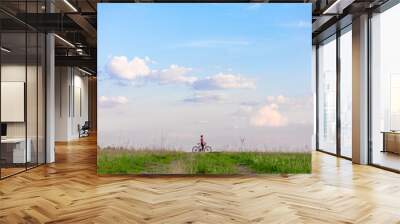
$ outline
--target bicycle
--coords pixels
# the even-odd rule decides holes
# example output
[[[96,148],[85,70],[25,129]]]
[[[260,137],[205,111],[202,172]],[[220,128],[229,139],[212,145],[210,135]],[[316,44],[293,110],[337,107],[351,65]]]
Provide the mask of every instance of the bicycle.
[[[192,151],[193,152],[212,152],[212,147],[207,145],[204,146],[204,150],[202,147],[200,143],[196,144],[198,145],[193,146]]]

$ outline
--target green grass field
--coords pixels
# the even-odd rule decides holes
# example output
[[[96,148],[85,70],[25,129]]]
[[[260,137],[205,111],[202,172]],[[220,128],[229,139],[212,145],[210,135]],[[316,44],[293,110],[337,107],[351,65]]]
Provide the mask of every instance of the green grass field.
[[[224,152],[196,153],[173,151],[165,151],[143,150],[139,151],[119,150],[106,149],[98,151],[98,155],[97,164],[98,174],[266,174],[270,173],[275,174],[311,173],[311,153],[276,153],[254,152]]]

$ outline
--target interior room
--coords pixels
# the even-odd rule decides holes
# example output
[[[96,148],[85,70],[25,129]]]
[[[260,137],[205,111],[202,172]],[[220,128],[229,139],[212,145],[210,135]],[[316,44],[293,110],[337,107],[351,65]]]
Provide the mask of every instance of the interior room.
[[[49,41],[46,36],[47,29],[56,29],[52,27],[48,28],[36,26],[26,23],[27,20],[39,23],[41,18],[30,19],[25,12],[35,15],[45,14],[49,10],[59,11],[70,8],[63,3],[40,1],[4,1],[0,4],[2,8],[0,15],[2,20],[1,27],[1,97],[1,129],[2,143],[0,147],[1,154],[0,167],[0,178],[3,179],[54,160],[54,154],[45,148],[51,147],[55,142],[59,143],[71,141],[88,136],[89,132],[95,132],[96,122],[89,122],[96,110],[96,103],[89,104],[89,96],[92,101],[96,101],[96,81],[93,63],[78,61],[73,62],[64,56],[75,57],[88,57],[89,46],[78,32],[68,32],[68,35],[73,37],[74,45],[61,36],[67,34],[54,35],[51,52],[49,49]],[[54,109],[51,113],[53,114],[54,135],[51,146],[48,143],[46,127],[49,123],[46,108],[49,104],[46,93],[49,86],[46,78],[52,69],[57,74],[54,78]],[[49,59],[52,55],[57,56],[58,60],[50,60],[54,64],[49,64]],[[88,115],[90,110],[92,115]]]
[[[400,2],[396,0],[324,0],[212,1],[197,4],[192,1],[83,0],[1,0],[0,5],[0,123],[1,134],[0,155],[0,223],[329,223],[400,223],[400,71],[400,28]],[[99,34],[99,4],[139,4],[144,8],[135,12],[141,16],[149,5],[166,5],[172,7],[185,3],[194,8],[211,4],[243,4],[243,12],[257,14],[261,4],[309,4],[311,19],[293,23],[279,21],[273,15],[269,21],[258,20],[250,25],[268,32],[278,26],[299,30],[310,30],[312,55],[308,60],[312,70],[307,75],[311,88],[310,108],[306,114],[295,119],[300,124],[309,118],[313,121],[309,129],[312,136],[307,147],[311,165],[309,172],[298,174],[278,171],[274,174],[245,173],[238,175],[180,175],[176,174],[106,175],[98,172],[100,143],[105,140],[100,134],[102,126],[98,124],[98,107],[126,104],[127,99],[116,97],[104,99],[98,91],[98,84],[116,83],[121,85],[111,89],[121,95],[130,83],[135,90],[143,90],[142,85],[162,85],[162,76],[154,76],[156,70],[161,73],[171,68],[182,68],[172,76],[174,82],[192,91],[194,97],[188,100],[192,104],[200,98],[208,100],[226,100],[225,96],[210,95],[220,89],[237,87],[236,80],[244,80],[231,75],[229,85],[219,85],[221,80],[205,75],[204,71],[195,66],[161,66],[160,62],[143,54],[139,60],[134,57],[142,49],[160,46],[164,37],[148,36],[153,43],[138,46],[135,40],[121,47],[114,47],[115,55],[103,55],[104,62],[131,50],[132,62],[112,76],[106,67],[98,61],[101,49],[97,41],[104,43],[110,41]],[[200,39],[180,47],[229,49],[221,52],[228,57],[238,51],[238,46],[251,46],[252,42],[239,39]],[[274,116],[262,116],[261,124],[277,118],[279,124],[287,122],[278,112],[282,103],[296,111],[302,106],[281,98],[266,99],[275,102],[262,110]],[[124,21],[124,29],[136,32],[138,37],[144,37],[144,32],[155,28],[147,21]],[[285,59],[267,34],[263,39],[268,53],[277,54],[269,62],[282,59],[288,68],[299,61]],[[121,137],[122,127],[137,123],[116,123],[108,119],[116,139]],[[241,103],[242,113],[251,114],[255,103],[251,100]],[[203,96],[193,83],[199,80],[209,88]],[[132,115],[129,111],[115,110],[113,115],[122,119]],[[150,112],[144,117],[153,121],[176,121],[170,118],[164,120]],[[184,40],[185,31],[178,35],[165,25],[161,30]],[[152,74],[141,83],[131,83],[131,77]],[[303,134],[294,128],[285,134],[301,139]],[[247,65],[251,67],[252,57],[263,58],[263,54],[245,56]],[[146,97],[139,96],[129,98],[133,102],[141,101],[146,108]],[[187,51],[187,60],[201,58],[193,51]],[[167,144],[162,135],[154,140],[154,145]],[[295,85],[297,73],[283,80]],[[145,162],[138,164],[153,170],[154,163]],[[120,73],[125,73],[125,83],[119,83],[117,78]],[[212,14],[229,17],[226,12],[214,10]],[[217,152],[198,152],[199,156],[219,154]],[[192,77],[181,75],[188,70],[197,74]],[[281,33],[286,38],[298,40],[297,36]],[[278,69],[267,75],[280,77]],[[237,139],[236,145],[247,144],[246,140]],[[232,105],[234,97],[226,101],[226,108]],[[239,30],[233,22],[231,34]],[[130,22],[141,28],[131,29]],[[198,126],[208,122],[198,119]],[[280,141],[286,141],[286,136],[278,136]],[[139,63],[142,69],[132,72]],[[181,23],[187,24],[189,19],[182,18]],[[204,146],[201,138],[197,150]],[[160,47],[153,52],[165,53]],[[207,20],[197,21],[207,26]],[[111,163],[107,163],[108,169],[115,166]],[[231,125],[229,131],[238,131]],[[101,21],[112,26],[111,21]],[[162,162],[166,157],[157,156]],[[289,12],[286,18],[294,18]],[[133,161],[126,159],[128,165]]]

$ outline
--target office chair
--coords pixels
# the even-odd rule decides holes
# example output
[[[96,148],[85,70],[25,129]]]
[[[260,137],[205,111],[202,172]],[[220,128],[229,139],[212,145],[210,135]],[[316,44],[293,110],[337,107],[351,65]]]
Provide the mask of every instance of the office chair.
[[[84,125],[80,127],[79,126],[81,125],[78,125],[79,133],[79,138],[83,137],[87,137],[89,135],[89,131],[90,127],[89,121],[85,121]]]

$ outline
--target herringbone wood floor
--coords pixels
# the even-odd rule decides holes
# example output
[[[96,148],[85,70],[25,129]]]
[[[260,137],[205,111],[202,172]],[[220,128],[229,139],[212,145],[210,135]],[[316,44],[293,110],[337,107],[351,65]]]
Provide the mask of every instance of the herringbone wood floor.
[[[204,177],[177,178],[111,177],[100,177],[96,175],[96,138],[87,138],[81,141],[57,145],[57,163],[40,167],[10,178],[0,181],[0,223],[179,223],[330,223],[400,223],[400,175],[381,170],[373,167],[353,165],[348,161],[317,152],[313,153],[313,174],[282,176],[276,175],[253,177],[220,177],[216,178]]]

